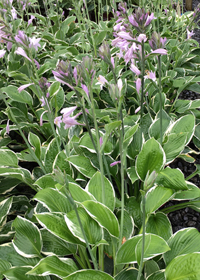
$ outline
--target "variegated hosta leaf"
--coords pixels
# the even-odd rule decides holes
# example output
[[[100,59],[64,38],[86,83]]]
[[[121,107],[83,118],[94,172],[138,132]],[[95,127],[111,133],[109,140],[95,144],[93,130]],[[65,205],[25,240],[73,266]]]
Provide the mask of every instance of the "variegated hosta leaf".
[[[17,266],[9,269],[8,271],[4,272],[4,276],[5,276],[7,280],[51,280],[50,276],[37,276],[27,275],[27,272],[31,270],[33,268],[30,266]]]
[[[41,276],[54,275],[60,278],[61,278],[65,277],[74,272],[78,270],[78,268],[73,260],[69,258],[59,258],[56,256],[48,256],[40,261],[34,268],[27,273],[27,275]]]
[[[102,180],[101,176],[101,174],[98,170],[90,180],[87,186],[86,185],[86,190],[93,195],[96,199],[98,201],[102,203],[103,203],[103,194],[104,192],[105,199],[105,205],[112,211],[114,211],[115,205],[115,194],[114,189],[110,181],[104,176],[103,175],[103,180]],[[102,187],[102,182],[103,181],[103,185]],[[104,191],[103,190],[104,187]]]
[[[13,225],[14,229],[15,228],[16,233],[13,242],[13,244],[17,252],[21,255],[28,258],[39,257],[41,256],[40,251],[41,253],[42,245],[42,241],[41,234],[39,230],[35,224],[28,220],[19,216],[14,220]]]
[[[67,277],[63,278],[63,280],[87,280],[91,279],[100,280],[114,280],[114,278],[108,274],[104,272],[97,270],[86,269],[84,270],[80,270],[76,272],[75,272]]]
[[[81,223],[89,244],[94,245],[103,239],[103,231],[102,229],[96,221],[88,214],[84,208],[78,208],[77,210]],[[73,210],[65,215],[65,220],[68,227],[72,234],[83,242],[85,243],[86,242],[79,223],[75,210]]]
[[[0,225],[2,225],[2,223],[4,220],[4,219],[9,212],[12,205],[12,202],[13,198],[11,197],[9,198],[8,198],[0,202]]]
[[[117,219],[113,212],[107,207],[103,204],[99,202],[95,201],[87,201],[80,203],[91,217],[98,222],[99,225],[107,230],[112,235],[116,237],[119,237],[119,224]]]

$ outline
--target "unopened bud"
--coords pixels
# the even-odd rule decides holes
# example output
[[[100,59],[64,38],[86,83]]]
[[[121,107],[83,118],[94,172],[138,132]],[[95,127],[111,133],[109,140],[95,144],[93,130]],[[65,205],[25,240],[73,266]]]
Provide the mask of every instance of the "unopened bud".
[[[152,187],[155,181],[158,174],[157,174],[155,170],[149,175],[149,170],[147,173],[144,183],[144,190],[146,191]]]

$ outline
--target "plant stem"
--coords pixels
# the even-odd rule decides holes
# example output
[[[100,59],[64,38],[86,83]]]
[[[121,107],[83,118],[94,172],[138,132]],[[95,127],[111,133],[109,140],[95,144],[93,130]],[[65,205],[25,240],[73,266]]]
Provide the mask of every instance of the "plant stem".
[[[158,58],[158,62],[159,78],[159,87],[160,103],[160,145],[162,146],[163,135],[162,134],[162,99],[161,84],[161,57],[159,54]]]
[[[142,210],[143,214],[142,225],[143,229],[142,234],[142,247],[141,258],[140,262],[139,269],[137,277],[137,280],[140,280],[142,272],[143,266],[144,255],[145,241],[145,236],[146,226],[146,222],[145,205],[145,194],[146,193],[142,192]]]

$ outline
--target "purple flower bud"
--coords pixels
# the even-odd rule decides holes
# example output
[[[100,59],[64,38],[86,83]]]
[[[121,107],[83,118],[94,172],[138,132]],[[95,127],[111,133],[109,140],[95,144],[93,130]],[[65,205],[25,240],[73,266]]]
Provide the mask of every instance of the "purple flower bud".
[[[111,162],[110,167],[111,167],[116,165],[122,162],[120,161],[116,161],[112,163]]]

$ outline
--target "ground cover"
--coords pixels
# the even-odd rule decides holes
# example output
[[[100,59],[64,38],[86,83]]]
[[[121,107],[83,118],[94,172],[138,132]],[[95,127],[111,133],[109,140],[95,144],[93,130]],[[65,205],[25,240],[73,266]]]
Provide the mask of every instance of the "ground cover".
[[[88,278],[121,280],[130,279],[198,279],[200,274],[199,263],[199,245],[200,233],[191,224],[174,233],[167,214],[171,215],[175,210],[185,208],[200,211],[199,200],[200,190],[192,179],[200,172],[200,166],[195,162],[196,171],[189,170],[187,176],[176,162],[194,163],[199,154],[200,128],[199,99],[179,99],[185,91],[200,93],[200,51],[199,44],[193,37],[200,10],[196,5],[194,11],[185,11],[183,3],[163,1],[157,3],[145,1],[123,3],[94,1],[79,1],[67,11],[65,2],[24,2],[2,1],[1,6],[0,34],[1,46],[0,87],[1,109],[0,170],[1,181],[0,186],[1,199],[0,208],[0,279],[22,280],[27,279],[84,279]]]

